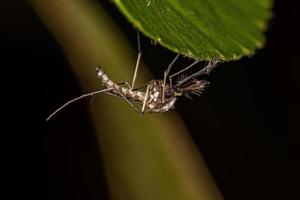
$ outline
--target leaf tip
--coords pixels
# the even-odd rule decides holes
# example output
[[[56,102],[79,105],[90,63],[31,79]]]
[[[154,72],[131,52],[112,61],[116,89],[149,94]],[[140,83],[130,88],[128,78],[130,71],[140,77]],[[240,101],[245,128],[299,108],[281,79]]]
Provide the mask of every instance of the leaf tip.
[[[261,49],[262,47],[263,49],[265,42],[265,38],[264,40],[258,41],[256,41],[256,44],[257,48]]]
[[[193,57],[193,53],[190,51],[188,51],[186,55],[187,57],[192,58]]]
[[[254,20],[254,24],[258,27],[258,29],[264,32],[266,31],[268,27],[267,23],[263,22],[265,21],[260,20],[256,20],[255,22]]]
[[[232,57],[233,60],[239,60],[242,56],[241,55],[233,54]]]
[[[157,36],[156,38],[156,42],[161,43],[162,40],[161,37]]]
[[[242,50],[245,54],[246,55],[250,55],[251,54],[251,50],[247,48],[243,47]]]

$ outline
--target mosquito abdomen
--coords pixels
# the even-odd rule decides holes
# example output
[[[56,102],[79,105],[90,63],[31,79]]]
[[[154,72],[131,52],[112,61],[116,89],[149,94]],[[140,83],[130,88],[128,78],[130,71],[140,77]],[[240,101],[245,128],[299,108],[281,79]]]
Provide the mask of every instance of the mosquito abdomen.
[[[145,96],[144,92],[131,90],[130,88],[127,88],[119,85],[113,82],[107,75],[103,70],[102,68],[98,67],[96,69],[98,78],[100,79],[103,85],[107,88],[113,88],[115,89],[111,91],[115,94],[119,96],[118,92],[120,93],[127,98],[142,102],[144,101],[144,96]]]
[[[99,78],[104,86],[108,88],[114,87],[115,84],[107,75],[102,69],[103,68],[97,67],[96,69],[98,78]]]

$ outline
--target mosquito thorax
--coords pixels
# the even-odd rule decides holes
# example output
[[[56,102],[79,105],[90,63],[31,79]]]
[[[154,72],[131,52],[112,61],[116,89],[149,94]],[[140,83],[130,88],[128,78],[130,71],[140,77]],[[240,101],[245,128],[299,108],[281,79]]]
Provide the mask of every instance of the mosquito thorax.
[[[157,100],[162,98],[162,94],[163,82],[162,80],[153,80],[149,85],[149,96],[151,100],[156,101],[157,101]]]

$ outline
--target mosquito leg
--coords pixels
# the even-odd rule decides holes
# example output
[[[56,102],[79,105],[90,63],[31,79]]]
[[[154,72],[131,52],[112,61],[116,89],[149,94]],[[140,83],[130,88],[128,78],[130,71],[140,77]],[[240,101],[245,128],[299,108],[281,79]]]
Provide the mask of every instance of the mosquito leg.
[[[121,85],[125,84],[130,90],[131,88],[131,87],[128,82],[125,82],[121,84]],[[118,85],[120,85],[119,83]]]
[[[144,88],[145,88],[152,82],[154,81],[152,80],[147,82],[141,86],[137,87],[131,90],[134,91],[140,90]]]
[[[211,60],[210,60],[208,64],[203,69],[198,72],[200,74],[198,75],[205,74],[209,75],[209,73],[216,67],[219,62],[221,62],[221,59],[217,57],[215,57]]]
[[[189,69],[198,63],[200,62],[198,61],[196,61],[194,62],[187,67],[169,76],[170,87],[172,87],[172,78],[177,75],[181,74]]]
[[[134,110],[140,114],[142,113],[127,99],[122,93],[117,90],[113,90],[120,95],[131,107],[133,107]],[[131,86],[127,83],[129,82],[124,82],[116,84],[119,85],[124,85],[128,86],[129,89],[131,89]]]
[[[201,75],[209,75],[210,72],[216,67],[218,63],[222,61],[220,58],[216,57],[215,57],[211,60],[210,60],[208,64],[204,68],[197,72],[182,80],[177,83],[176,85],[180,86],[181,85],[192,79],[193,79],[198,76]]]
[[[105,88],[107,89],[100,90],[93,92],[82,95],[67,102],[57,109],[47,117],[46,121],[48,121],[61,110],[70,104],[81,99],[86,97],[95,95],[103,92],[107,92],[113,89],[114,88]]]
[[[135,68],[134,74],[131,87],[128,87],[132,89],[134,88],[134,87],[137,75],[140,62],[140,61],[142,54],[141,48],[140,45],[140,40],[139,33],[137,30],[137,35],[138,51],[138,55]]]
[[[126,85],[130,90],[131,87],[128,82],[123,82],[116,84],[121,86],[122,85]],[[91,104],[95,99],[97,97],[94,95],[93,95],[90,101]]]
[[[175,58],[173,60],[169,65],[168,67],[164,72],[163,86],[162,99],[162,103],[164,103],[165,97],[165,86],[167,77],[170,72],[171,68],[178,58],[179,58],[180,54],[177,54]]]
[[[146,91],[145,98],[143,103],[141,115],[142,114],[145,112],[145,108],[149,94],[150,85],[148,85]]]
[[[114,90],[117,94],[118,92],[118,96],[119,95],[132,107],[135,111],[141,115],[143,114],[128,100],[120,91],[116,90]]]
[[[92,96],[90,100],[90,103],[91,105],[94,101],[96,97],[96,95]]]

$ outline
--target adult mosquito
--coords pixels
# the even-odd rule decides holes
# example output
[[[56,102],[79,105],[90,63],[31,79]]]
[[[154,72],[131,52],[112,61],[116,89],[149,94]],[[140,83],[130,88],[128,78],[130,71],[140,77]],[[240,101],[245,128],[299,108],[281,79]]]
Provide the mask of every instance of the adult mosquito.
[[[146,112],[160,113],[168,111],[173,108],[177,98],[183,96],[190,97],[191,94],[200,95],[210,82],[196,78],[201,75],[208,75],[217,65],[222,60],[215,56],[203,69],[191,75],[185,77],[173,84],[173,78],[180,75],[184,75],[184,73],[195,65],[201,61],[196,61],[185,68],[175,73],[170,75],[171,68],[179,57],[180,53],[175,57],[164,72],[164,78],[161,80],[152,80],[141,87],[135,88],[135,83],[142,53],[140,46],[139,34],[137,34],[138,51],[138,55],[132,82],[131,86],[127,82],[117,83],[113,82],[103,70],[100,66],[96,67],[97,76],[101,81],[105,89],[100,90],[85,94],[71,100],[67,102],[50,114],[46,120],[47,121],[49,120],[61,110],[70,104],[78,100],[101,93],[105,93],[119,97],[123,99],[138,113],[142,115]],[[141,108],[139,109],[133,104],[134,102],[140,104]]]

